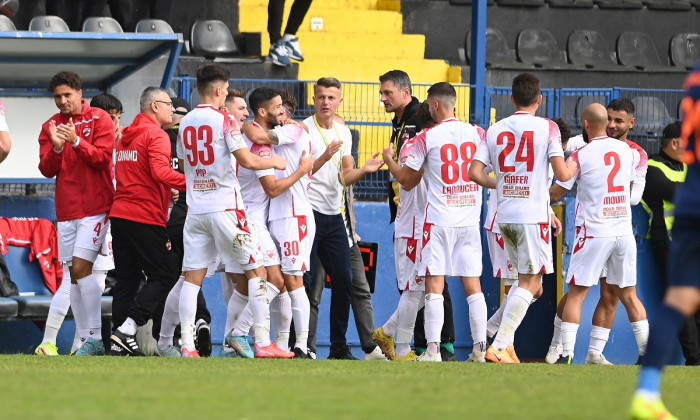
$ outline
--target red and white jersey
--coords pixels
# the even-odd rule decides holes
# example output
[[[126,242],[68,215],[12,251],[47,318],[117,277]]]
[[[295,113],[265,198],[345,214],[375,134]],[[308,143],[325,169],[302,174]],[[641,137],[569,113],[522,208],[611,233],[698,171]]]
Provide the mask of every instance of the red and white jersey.
[[[422,132],[414,137],[414,146],[405,164],[412,169],[417,171],[424,167],[424,178],[427,190],[427,201],[425,222],[444,227],[462,227],[478,225],[480,218],[482,199],[482,188],[468,178],[468,170],[477,148],[479,136],[475,128],[454,118],[449,118],[430,129]]]
[[[648,167],[648,156],[645,150],[636,143],[628,139],[624,141],[631,149],[634,157],[635,177],[631,190],[631,198],[630,205],[637,205],[641,201],[646,182],[646,175]]]
[[[632,235],[630,196],[630,185],[635,179],[636,174],[634,157],[632,149],[624,142],[605,136],[590,139],[589,144],[573,153],[571,157],[579,165],[575,176],[566,184],[561,185],[570,190],[574,182],[578,182],[575,226],[582,228],[581,233],[586,237],[604,237]]]
[[[420,238],[425,218],[426,196],[426,188],[424,180],[421,180],[416,187],[408,191],[399,186],[399,203],[394,223],[395,231],[394,238],[400,238],[415,239]],[[404,166],[411,153],[415,143],[415,137],[405,140],[399,154],[398,162],[400,166]]]
[[[549,222],[549,191],[550,183],[548,179],[550,168],[549,158],[558,156],[563,157],[559,127],[550,120],[534,116],[527,112],[520,111],[492,125],[487,131],[486,138],[479,146],[474,158],[487,165],[492,164],[497,180],[497,208],[496,223],[533,224]]]
[[[304,151],[309,157],[311,153],[311,138],[304,128],[296,124],[289,124],[274,128],[278,135],[279,143],[273,147],[274,153],[283,157],[287,163],[286,169],[282,171],[274,171],[277,179],[289,177],[298,169],[300,159]],[[268,220],[274,220],[299,216],[312,216],[313,212],[308,197],[308,190],[311,179],[311,172],[301,178],[288,189],[278,196],[270,200]]]
[[[184,160],[184,171],[187,182],[187,191],[186,200],[188,207],[188,214],[199,214],[222,211],[233,208],[243,209],[239,183],[234,172],[232,152],[247,147],[239,130],[234,130],[228,116],[211,105],[201,104],[185,116],[181,120],[177,142],[177,157]]]
[[[250,220],[256,226],[267,226],[269,204],[270,200],[260,183],[259,178],[270,175],[275,175],[274,169],[258,170],[254,170],[243,168],[236,161],[236,175],[239,181],[244,204]],[[272,147],[269,145],[263,145],[255,144],[244,135],[243,136],[246,145],[252,153],[263,158],[270,158],[272,154]],[[255,127],[262,129],[258,124],[253,123]]]

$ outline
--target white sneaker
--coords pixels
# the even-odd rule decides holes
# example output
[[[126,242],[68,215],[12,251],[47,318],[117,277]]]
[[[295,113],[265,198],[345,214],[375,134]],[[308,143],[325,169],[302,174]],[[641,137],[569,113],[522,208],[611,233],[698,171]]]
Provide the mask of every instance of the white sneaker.
[[[549,350],[545,358],[546,363],[549,364],[555,364],[563,352],[563,347],[562,343],[557,345],[550,345]]]
[[[373,351],[369,353],[365,353],[364,358],[364,360],[374,360],[385,361],[389,361],[384,355],[379,346],[376,346]]]
[[[469,362],[484,363],[486,362],[485,357],[485,352],[482,352],[474,350],[469,356],[467,360],[465,361]]]
[[[308,353],[311,358],[311,359],[316,360],[316,353],[311,351],[308,351]]]
[[[435,354],[429,354],[427,351],[425,352],[419,356],[417,360],[420,362],[442,362],[442,358],[440,353],[439,352]]]
[[[589,352],[586,357],[585,360],[584,364],[605,365],[613,365],[612,363],[608,361],[602,353],[591,353]]]

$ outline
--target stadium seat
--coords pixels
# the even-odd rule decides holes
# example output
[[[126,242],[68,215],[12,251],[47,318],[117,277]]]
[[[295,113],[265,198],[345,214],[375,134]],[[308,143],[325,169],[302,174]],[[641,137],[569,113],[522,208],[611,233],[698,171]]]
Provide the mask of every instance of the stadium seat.
[[[667,108],[662,100],[655,96],[649,96],[641,95],[631,98],[631,100],[635,107],[635,113],[636,123],[631,133],[633,140],[641,145],[649,154],[658,152],[658,140],[661,133],[666,125],[674,121],[670,116]]]
[[[649,10],[672,10],[685,11],[690,10],[692,6],[688,0],[642,0]]]
[[[498,6],[506,6],[529,7],[540,7],[545,5],[545,0],[496,0]]]
[[[698,11],[700,11],[700,0],[689,0],[689,3]]]
[[[627,66],[632,66],[638,69],[648,69],[660,67],[664,65],[661,60],[652,40],[646,33],[640,32],[622,32],[618,37],[616,45],[616,50],[620,63]]]
[[[580,65],[595,69],[606,68],[615,68],[617,67],[613,52],[611,52],[603,35],[596,31],[590,30],[575,30],[569,36],[567,42],[567,50],[569,62],[575,65]]]
[[[488,66],[511,65],[515,64],[515,54],[514,50],[510,49],[503,33],[497,29],[489,27],[487,27],[486,34],[486,63]],[[471,30],[467,35],[465,49],[468,59],[470,59],[471,49]]]
[[[4,15],[0,15],[0,32],[9,31],[16,31],[16,28],[14,24],[10,18]]]
[[[10,18],[14,18],[19,8],[19,0],[0,0],[0,13]]]
[[[172,28],[166,21],[158,19],[141,19],[136,25],[135,32],[140,33],[174,33]]]
[[[518,34],[516,45],[516,49],[518,60],[526,64],[532,64],[538,67],[547,67],[551,68],[568,66],[566,59],[566,53],[560,49],[553,35],[547,29],[525,29]]]
[[[29,24],[28,31],[45,32],[70,32],[69,28],[65,21],[61,18],[57,16],[37,16],[32,18]]]
[[[593,0],[547,0],[547,2],[550,7],[575,8],[592,8],[594,4]]]
[[[700,34],[694,33],[678,33],[672,37],[670,45],[670,57],[672,65],[688,69],[692,69],[695,64],[700,60]]]
[[[642,9],[644,5],[642,0],[594,0],[600,9]]]
[[[123,30],[120,24],[114,19],[110,17],[88,17],[84,22],[82,28],[82,32],[110,33],[123,33]]]
[[[216,57],[230,56],[238,54],[239,52],[232,35],[225,23],[219,20],[198,20],[192,25],[190,40],[192,54],[201,55],[207,58],[212,59]]]

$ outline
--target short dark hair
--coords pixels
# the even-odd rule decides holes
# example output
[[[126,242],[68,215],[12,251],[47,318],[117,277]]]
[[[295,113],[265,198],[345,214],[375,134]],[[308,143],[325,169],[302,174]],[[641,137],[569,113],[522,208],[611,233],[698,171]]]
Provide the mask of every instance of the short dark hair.
[[[280,97],[281,95],[283,105],[293,114],[296,110],[298,106],[298,102],[296,97],[288,90],[280,90]]]
[[[397,88],[402,89],[406,87],[409,89],[409,93],[412,93],[411,81],[407,73],[401,70],[392,70],[380,76],[379,78],[380,84],[388,81],[392,81]]]
[[[566,121],[561,118],[557,117],[558,118],[553,118],[552,121],[556,123],[559,128],[560,133],[562,142],[566,142],[567,141],[572,137],[570,128],[566,122]]]
[[[427,96],[430,97],[438,98],[442,105],[449,107],[454,108],[456,101],[456,91],[454,87],[449,83],[445,82],[439,82],[434,84],[429,88],[427,92]]]
[[[624,111],[631,116],[634,116],[635,112],[635,108],[634,104],[630,99],[626,98],[616,98],[609,102],[606,108],[611,109],[615,111]]]
[[[120,113],[124,112],[123,111],[123,106],[120,100],[115,96],[108,93],[104,93],[96,96],[90,101],[90,106],[102,109],[108,112],[114,110]]]
[[[266,105],[265,104],[277,96],[280,96],[280,91],[276,89],[268,87],[261,87],[256,89],[251,92],[248,101],[250,106],[254,114],[258,116],[258,110]]]
[[[529,106],[535,104],[538,100],[541,93],[540,82],[538,78],[534,75],[529,73],[523,73],[513,78],[512,89],[513,100],[517,106]]]
[[[246,94],[245,90],[239,89],[230,88],[227,92],[226,102],[232,101],[235,97],[241,98],[245,100],[245,96]]]
[[[201,96],[210,86],[213,82],[220,81],[227,82],[230,78],[230,72],[222,67],[217,65],[212,64],[199,67],[197,70],[196,76],[197,80],[197,88]]]
[[[422,129],[428,128],[434,126],[436,123],[431,116],[428,103],[424,100],[418,107],[415,112],[415,115],[419,122],[419,128]]]
[[[61,71],[53,76],[50,80],[48,84],[48,91],[53,92],[56,87],[62,85],[66,85],[75,90],[81,90],[82,84],[82,79],[77,73],[70,71]]]
[[[665,148],[670,142],[672,139],[681,137],[681,123],[677,121],[667,125],[664,129],[662,133],[661,142],[661,149]]]
[[[323,87],[328,88],[334,87],[340,90],[342,90],[342,86],[340,81],[337,78],[333,77],[321,77],[323,78],[318,79],[316,83],[314,85],[314,90],[319,86]]]

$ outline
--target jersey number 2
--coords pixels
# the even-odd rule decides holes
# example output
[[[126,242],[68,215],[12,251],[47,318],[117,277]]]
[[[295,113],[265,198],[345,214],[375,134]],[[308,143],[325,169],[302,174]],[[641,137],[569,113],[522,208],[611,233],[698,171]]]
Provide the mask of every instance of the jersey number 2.
[[[190,165],[194,167],[200,164],[205,166],[210,165],[214,162],[214,152],[211,145],[213,140],[213,131],[211,127],[212,126],[204,125],[199,127],[199,130],[192,126],[187,126],[183,132],[183,142],[184,146],[187,150],[187,158]],[[199,150],[199,141],[203,140],[203,150]]]
[[[604,161],[606,166],[613,166],[609,174],[607,179],[608,191],[610,193],[616,192],[620,192],[624,190],[624,186],[618,185],[613,184],[615,176],[616,176],[620,169],[620,159],[618,154],[614,152],[609,152],[604,155]]]

